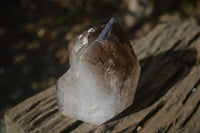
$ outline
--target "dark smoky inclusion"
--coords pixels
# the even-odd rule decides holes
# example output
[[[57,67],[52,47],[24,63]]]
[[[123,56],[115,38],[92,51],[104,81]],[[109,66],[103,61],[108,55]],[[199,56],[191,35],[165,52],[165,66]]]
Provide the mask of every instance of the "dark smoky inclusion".
[[[115,76],[119,77],[119,79],[120,80],[116,81],[121,83],[120,87],[122,90],[123,86],[123,81],[127,79],[128,76],[132,74],[131,71],[132,71],[136,70],[137,64],[137,60],[134,52],[127,37],[123,31],[119,23],[113,18],[111,18],[109,22],[104,26],[103,25],[96,28],[98,32],[94,32],[94,33],[91,37],[91,38],[93,37],[94,38],[90,40],[95,40],[94,42],[89,45],[92,45],[87,52],[85,57],[90,64],[95,65],[96,65],[94,69],[97,71],[96,69],[101,69],[100,73],[106,75],[107,77],[110,76],[112,77]],[[102,29],[101,33],[99,33],[100,29]]]

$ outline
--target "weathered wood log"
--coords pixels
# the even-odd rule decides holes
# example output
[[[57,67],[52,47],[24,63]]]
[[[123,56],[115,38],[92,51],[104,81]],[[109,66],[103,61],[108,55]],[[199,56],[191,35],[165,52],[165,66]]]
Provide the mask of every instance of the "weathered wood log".
[[[5,115],[6,126],[8,133],[38,133],[42,132],[55,133],[59,133],[70,132],[75,133],[80,132],[103,133],[112,132],[116,133],[125,132],[130,132],[153,133],[160,132],[167,133],[165,132],[195,133],[200,132],[200,50],[200,26],[186,22],[172,22],[170,23],[164,23],[159,25],[155,28],[146,36],[136,40],[133,46],[142,67],[142,71],[138,88],[134,102],[129,108],[113,119],[106,123],[100,126],[94,125],[70,118],[64,117],[58,110],[56,96],[56,87],[54,86],[26,100],[8,111]]]

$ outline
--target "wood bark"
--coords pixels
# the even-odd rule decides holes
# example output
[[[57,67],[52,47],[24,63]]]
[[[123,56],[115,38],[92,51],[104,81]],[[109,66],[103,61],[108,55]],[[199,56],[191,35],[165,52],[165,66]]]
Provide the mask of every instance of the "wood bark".
[[[76,133],[80,132],[83,133],[125,133],[134,132],[147,133],[172,133],[177,132],[184,133],[196,133],[200,132],[200,53],[200,26],[187,22],[171,22],[160,24],[145,36],[135,40],[133,46],[135,52],[141,64],[141,74],[139,83],[134,102],[129,108],[111,120],[100,126],[94,125],[63,116],[58,110],[56,95],[56,86],[53,86],[38,94],[26,100],[8,111],[5,115],[6,126],[8,133],[46,133],[65,133],[69,132]]]

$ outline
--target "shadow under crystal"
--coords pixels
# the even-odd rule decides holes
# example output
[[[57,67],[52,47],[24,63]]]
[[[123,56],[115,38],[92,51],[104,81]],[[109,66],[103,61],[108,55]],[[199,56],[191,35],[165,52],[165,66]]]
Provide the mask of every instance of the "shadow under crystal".
[[[192,68],[195,64],[197,60],[196,58],[197,52],[198,51],[194,50],[188,49],[189,50],[184,50],[168,51],[162,52],[153,57],[153,55],[145,58],[139,61],[141,66],[141,73],[137,90],[136,92],[134,101],[132,105],[124,111],[112,119],[107,122],[109,122],[120,119],[132,114],[140,111],[152,105],[168,92],[169,89],[174,86],[177,82],[182,80],[188,75]]]

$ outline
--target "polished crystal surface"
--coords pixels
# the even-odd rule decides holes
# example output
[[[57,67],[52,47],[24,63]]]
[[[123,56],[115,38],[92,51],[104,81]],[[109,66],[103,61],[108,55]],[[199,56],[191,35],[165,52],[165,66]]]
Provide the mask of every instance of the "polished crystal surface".
[[[99,125],[107,121],[115,116],[124,110],[132,104],[134,97],[140,73],[140,67],[134,52],[127,37],[118,22],[112,17],[107,23],[91,28],[87,31],[80,35],[75,41],[73,45],[71,50],[70,61],[70,66],[69,70],[60,77],[57,83],[57,94],[59,109],[63,115],[81,120],[87,122]]]

